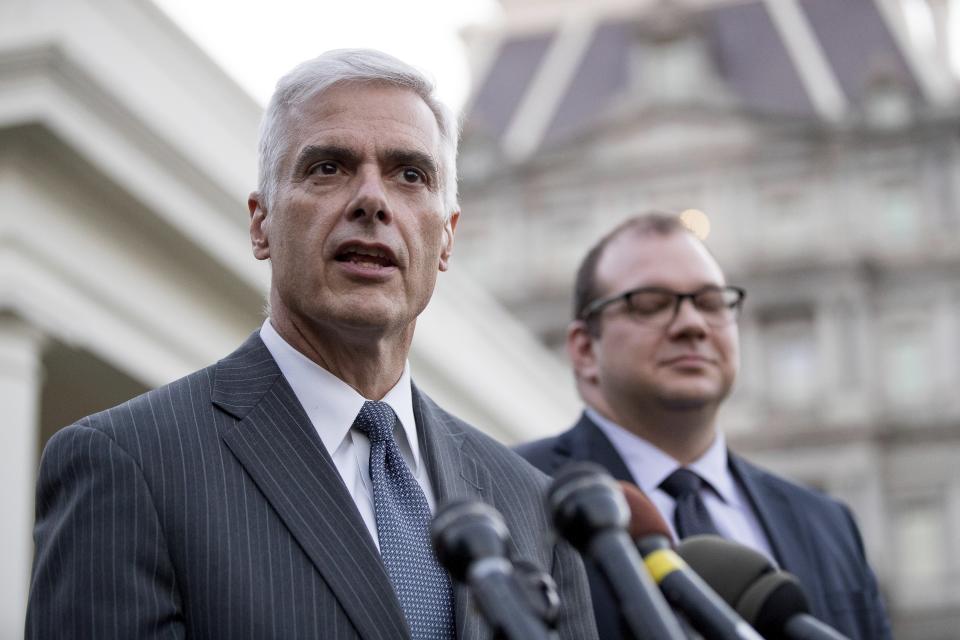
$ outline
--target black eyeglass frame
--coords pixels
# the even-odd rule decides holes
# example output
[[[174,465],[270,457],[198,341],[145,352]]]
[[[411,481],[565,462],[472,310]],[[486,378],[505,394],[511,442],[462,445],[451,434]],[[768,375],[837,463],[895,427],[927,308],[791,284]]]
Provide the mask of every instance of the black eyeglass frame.
[[[674,321],[684,300],[688,298],[697,310],[696,301],[697,296],[709,291],[734,292],[737,297],[725,306],[734,312],[730,324],[737,319],[746,297],[746,290],[740,287],[730,285],[720,286],[709,285],[692,292],[681,293],[661,287],[644,286],[631,289],[621,293],[595,300],[587,305],[579,315],[580,320],[586,322],[608,306],[619,301],[623,301],[627,308],[631,307],[630,298],[637,293],[648,292],[654,292],[672,295],[675,301],[668,325]]]

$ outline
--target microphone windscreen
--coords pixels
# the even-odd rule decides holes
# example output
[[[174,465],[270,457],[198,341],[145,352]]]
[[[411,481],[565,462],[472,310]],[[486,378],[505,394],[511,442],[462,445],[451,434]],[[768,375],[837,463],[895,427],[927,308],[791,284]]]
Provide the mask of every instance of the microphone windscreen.
[[[630,511],[630,520],[628,526],[629,535],[635,540],[653,535],[662,536],[668,540],[672,538],[669,527],[660,514],[656,507],[640,488],[630,482],[620,481],[618,483],[622,490]]]
[[[765,637],[775,637],[782,632],[788,621],[795,615],[809,613],[809,604],[800,584],[792,574],[780,571],[776,571],[763,576],[744,592],[736,606],[738,613],[752,626]]]
[[[431,540],[439,562],[458,582],[467,581],[467,572],[472,564],[485,558],[497,558],[506,557],[508,548],[509,532],[500,513],[490,505],[478,501],[456,500],[441,506],[434,517],[431,526]]]
[[[559,488],[574,483],[579,480],[584,479],[592,479],[598,476],[609,477],[609,472],[603,467],[596,463],[585,461],[576,461],[565,465],[558,470],[554,475],[554,480],[548,493],[548,495]]]
[[[677,552],[687,563],[722,599],[735,608],[746,590],[762,576],[776,570],[770,560],[760,553],[752,549],[716,536],[701,535],[685,538],[677,548]]]
[[[625,529],[629,519],[628,507],[619,487],[607,471],[595,463],[577,462],[566,466],[557,473],[547,493],[547,503],[556,531],[582,553],[600,531]]]

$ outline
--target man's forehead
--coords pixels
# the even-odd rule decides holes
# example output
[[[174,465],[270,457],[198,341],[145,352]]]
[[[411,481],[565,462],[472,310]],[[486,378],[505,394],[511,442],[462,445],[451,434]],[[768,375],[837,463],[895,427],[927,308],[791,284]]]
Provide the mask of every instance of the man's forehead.
[[[379,84],[353,84],[333,85],[290,111],[286,122],[288,133],[287,162],[292,162],[305,148],[328,146],[354,150],[358,153],[364,153],[376,147],[378,155],[406,150],[430,156],[438,165],[441,145],[439,126],[433,113],[420,96],[413,91],[405,88]]]
[[[705,284],[723,284],[725,280],[720,266],[702,242],[690,233],[680,230],[664,234],[654,231],[628,230],[610,241],[599,262],[597,270],[598,282],[616,285],[628,281],[634,282],[633,286],[678,284],[673,286],[699,286]]]
[[[346,82],[333,85],[307,99],[291,112],[292,120],[322,125],[327,122],[342,124],[354,121],[392,122],[420,130],[421,135],[439,138],[440,128],[435,114],[421,96],[411,89],[383,83],[370,82],[364,83],[350,83]]]

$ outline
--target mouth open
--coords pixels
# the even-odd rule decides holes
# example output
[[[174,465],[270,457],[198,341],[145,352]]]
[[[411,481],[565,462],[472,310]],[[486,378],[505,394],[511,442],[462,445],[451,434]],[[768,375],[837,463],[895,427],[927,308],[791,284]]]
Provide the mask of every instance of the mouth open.
[[[393,256],[392,252],[383,247],[365,245],[351,244],[342,248],[335,256],[335,260],[339,262],[353,264],[361,267],[374,268],[379,268],[396,267],[397,263]]]

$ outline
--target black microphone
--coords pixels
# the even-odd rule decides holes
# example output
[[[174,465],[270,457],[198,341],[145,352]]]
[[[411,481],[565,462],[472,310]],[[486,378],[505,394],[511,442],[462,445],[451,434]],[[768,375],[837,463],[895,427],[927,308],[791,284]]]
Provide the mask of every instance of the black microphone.
[[[530,591],[519,583],[513,565],[507,556],[509,532],[501,515],[491,506],[478,501],[455,501],[445,505],[437,511],[431,526],[431,539],[439,561],[456,581],[467,585],[476,600],[480,612],[491,628],[495,638],[506,640],[552,640],[555,636],[548,629],[546,624],[532,611],[528,601]]]
[[[556,630],[559,619],[561,604],[557,586],[552,576],[531,561],[522,559],[516,559],[513,564],[519,586],[525,597],[525,600],[537,618],[545,622],[549,629]]]
[[[845,640],[845,636],[809,614],[809,604],[801,586],[793,575],[782,571],[775,571],[762,577],[745,591],[741,597],[738,607],[744,616],[755,621],[756,628],[768,638],[791,640]]]
[[[693,536],[682,541],[678,548],[679,555],[738,612],[768,640],[848,640],[845,636],[810,615],[809,603],[797,579],[789,573],[777,570],[763,554],[742,545],[714,536]]]
[[[669,529],[654,505],[638,487],[630,483],[619,482],[630,511],[630,522],[629,531],[644,559],[644,563],[669,603],[687,617],[694,628],[711,640],[763,640],[761,636],[687,565],[673,549]]]
[[[589,557],[599,569],[618,602],[620,611],[627,628],[636,640],[684,640],[685,636],[675,616],[643,567],[637,549],[625,530],[629,519],[629,510],[621,490],[601,466],[589,463],[574,463],[561,470],[550,487],[547,498],[556,530],[579,551]]]

